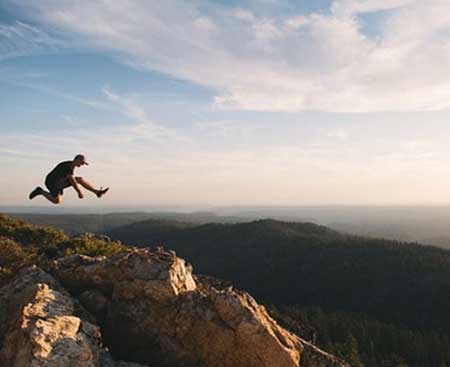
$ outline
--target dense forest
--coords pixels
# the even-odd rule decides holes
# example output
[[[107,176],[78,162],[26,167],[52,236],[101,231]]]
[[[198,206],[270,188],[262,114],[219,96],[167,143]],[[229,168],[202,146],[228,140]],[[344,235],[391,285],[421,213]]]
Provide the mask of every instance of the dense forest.
[[[319,307],[303,308],[299,306],[294,306],[278,308],[274,306],[268,306],[270,313],[277,319],[280,324],[303,337],[312,341],[320,347],[350,362],[354,366],[379,367],[430,366],[437,366],[442,367],[450,365],[450,339],[448,334],[431,331],[421,331],[400,327],[394,324],[384,323],[363,314],[336,312],[326,312]]]
[[[309,223],[289,223],[270,220],[236,224],[211,224],[185,227],[167,222],[146,221],[112,229],[109,234],[112,238],[140,246],[162,245],[175,250],[179,255],[191,261],[196,271],[230,280],[238,287],[248,290],[260,301],[272,305],[281,320],[281,315],[305,327],[317,330],[317,341],[321,347],[350,359],[359,360],[366,366],[430,366],[442,367],[450,364],[450,343],[448,337],[450,333],[450,251],[430,246],[345,235],[321,226]],[[309,310],[320,310],[314,314]]]

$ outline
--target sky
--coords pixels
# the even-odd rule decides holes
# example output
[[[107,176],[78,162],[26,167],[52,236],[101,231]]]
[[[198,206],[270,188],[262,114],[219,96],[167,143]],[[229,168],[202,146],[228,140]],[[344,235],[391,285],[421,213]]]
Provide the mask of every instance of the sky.
[[[335,204],[370,205],[450,205],[450,2],[446,0],[169,0],[165,1],[53,0],[1,0],[0,11],[0,205],[52,206],[41,196],[30,202],[27,194],[37,185],[42,185],[46,175],[58,162],[71,159],[78,153],[84,153],[90,163],[76,172],[98,186],[111,186],[110,192],[100,200],[91,195],[80,201],[73,190],[65,190],[62,205],[111,206],[179,205],[183,206],[278,205],[286,206]]]

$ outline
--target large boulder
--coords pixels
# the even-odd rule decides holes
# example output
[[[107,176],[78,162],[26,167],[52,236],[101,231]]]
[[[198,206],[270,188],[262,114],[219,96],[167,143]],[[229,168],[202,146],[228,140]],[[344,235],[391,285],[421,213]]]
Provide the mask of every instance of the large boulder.
[[[59,284],[53,277],[36,267],[31,267],[23,270],[9,283],[0,289],[0,366],[17,367],[88,367],[119,366],[102,346],[100,328],[92,323],[93,319]]]
[[[116,356],[122,359],[162,366],[207,367],[336,367],[347,366],[343,362],[308,343],[280,327],[256,301],[247,293],[234,290],[229,284],[224,285],[207,278],[195,278],[189,265],[173,253],[161,250],[134,249],[128,252],[106,257],[92,258],[78,255],[55,262],[52,272],[69,290],[77,295],[86,308],[96,315],[101,324],[106,342]]]

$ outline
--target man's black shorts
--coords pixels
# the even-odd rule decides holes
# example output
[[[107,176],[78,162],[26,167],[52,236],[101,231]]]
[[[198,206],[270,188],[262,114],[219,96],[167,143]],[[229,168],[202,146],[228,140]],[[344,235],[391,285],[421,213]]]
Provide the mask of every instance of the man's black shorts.
[[[71,185],[70,181],[67,179],[57,182],[59,181],[48,180],[48,178],[45,182],[45,184],[49,191],[53,197],[57,197],[59,195],[63,195],[63,190]]]

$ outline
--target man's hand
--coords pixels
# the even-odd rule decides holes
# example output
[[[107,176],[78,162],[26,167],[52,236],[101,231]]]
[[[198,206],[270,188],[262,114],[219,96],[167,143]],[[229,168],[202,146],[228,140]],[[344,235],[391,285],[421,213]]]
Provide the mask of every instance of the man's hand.
[[[83,199],[84,196],[82,192],[77,183],[77,182],[73,176],[74,175],[69,175],[68,178],[72,186],[77,193],[79,198],[82,199]]]

